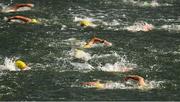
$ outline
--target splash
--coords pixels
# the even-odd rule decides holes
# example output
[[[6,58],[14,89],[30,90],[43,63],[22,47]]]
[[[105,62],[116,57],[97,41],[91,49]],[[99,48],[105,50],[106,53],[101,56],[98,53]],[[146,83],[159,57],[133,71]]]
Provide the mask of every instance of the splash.
[[[127,59],[126,55],[120,56],[122,55],[120,55],[115,52],[113,52],[110,54],[95,55],[91,58],[96,59],[113,59],[111,58],[115,59],[115,62],[112,63],[112,61],[107,63],[104,64],[106,65],[103,65],[100,63],[97,68],[97,70],[109,72],[128,72],[137,68],[137,65],[133,63],[128,60]]]
[[[122,57],[118,56],[120,57],[120,61],[117,62],[113,64],[107,63],[103,66],[99,65],[101,66],[98,66],[98,70],[109,72],[128,72],[135,69],[137,66],[136,64],[130,63],[130,62],[126,60],[128,59],[124,56]]]
[[[97,20],[92,18],[86,17],[82,18],[78,17],[74,17],[74,20],[72,21],[77,22],[84,20],[92,21],[92,22]]]
[[[87,71],[88,72],[94,70],[94,67],[88,63],[81,63],[71,62],[71,66],[72,64],[74,66],[74,70],[76,70],[86,72]]]
[[[0,3],[0,12],[1,12],[5,11],[3,10],[8,6],[2,3]]]
[[[164,25],[159,28],[162,29],[169,31],[175,31],[180,32],[180,25],[173,24],[171,25]]]
[[[15,67],[15,59],[13,58],[8,58],[6,57],[4,61],[4,65],[1,65],[1,70],[6,70],[15,71],[19,70]]]
[[[91,55],[88,53],[82,50],[78,49],[72,49],[69,54],[69,55],[78,59],[80,59],[86,61],[90,60],[91,59]]]
[[[140,22],[135,22],[132,26],[126,27],[124,28],[127,30],[131,32],[135,32],[142,31],[146,32],[151,30],[155,28],[154,27],[152,24],[147,24],[149,23],[142,21],[138,21]]]
[[[74,20],[74,22],[79,22],[84,21],[91,22],[91,24],[87,26],[92,27],[94,28],[98,26],[92,22],[95,22],[96,20],[92,18],[87,18],[89,17],[85,18],[81,18],[75,17]],[[80,23],[76,24],[79,26],[80,26]]]
[[[161,88],[166,88],[162,85],[166,82],[164,81],[157,81],[153,80],[151,81],[147,81],[148,85],[149,90],[150,89]]]
[[[98,55],[96,54],[91,57],[93,58],[100,58],[113,57],[122,58],[120,55],[115,52],[110,53],[112,54],[104,54]],[[124,55],[123,57],[125,57]]]
[[[85,41],[76,39],[77,38],[68,38],[70,39],[63,40],[63,42],[61,43],[72,46],[74,48],[81,48],[87,43]]]

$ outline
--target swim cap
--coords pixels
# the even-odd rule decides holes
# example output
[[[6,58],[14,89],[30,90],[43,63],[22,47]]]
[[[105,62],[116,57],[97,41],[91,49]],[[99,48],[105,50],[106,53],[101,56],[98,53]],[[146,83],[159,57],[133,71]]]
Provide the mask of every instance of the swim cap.
[[[84,45],[83,48],[91,48],[92,46],[88,44],[86,45]]]
[[[26,68],[28,66],[25,64],[26,63],[20,60],[17,60],[15,63],[16,67],[17,67],[22,70]]]
[[[33,19],[32,18],[31,23],[36,24],[38,24],[40,22],[35,19]]]
[[[99,83],[101,82],[96,82],[95,87],[98,88],[103,88],[104,86],[104,84]]]
[[[90,21],[88,20],[82,20],[81,22],[80,20],[80,25],[84,27],[90,26],[94,24]]]

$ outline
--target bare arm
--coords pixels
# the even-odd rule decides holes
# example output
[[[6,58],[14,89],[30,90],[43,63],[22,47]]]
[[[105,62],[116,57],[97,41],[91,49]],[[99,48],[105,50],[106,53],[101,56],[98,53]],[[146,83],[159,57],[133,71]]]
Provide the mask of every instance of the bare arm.
[[[16,10],[20,8],[21,7],[30,7],[31,8],[35,5],[31,4],[17,4],[12,7]]]
[[[12,16],[14,17],[10,17],[9,20],[15,19],[19,19],[25,22],[31,22],[31,19],[23,16]]]
[[[131,75],[127,77],[123,80],[127,81],[131,79],[132,80],[133,80],[137,81],[140,86],[144,86],[145,85],[144,78],[140,76],[136,75]]]

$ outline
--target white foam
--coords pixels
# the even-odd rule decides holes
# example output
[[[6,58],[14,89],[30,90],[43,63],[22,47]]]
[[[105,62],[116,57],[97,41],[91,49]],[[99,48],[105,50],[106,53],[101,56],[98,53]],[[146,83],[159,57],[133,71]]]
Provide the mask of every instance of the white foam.
[[[146,82],[148,83],[148,87],[149,89],[162,88],[166,88],[162,85],[166,82],[164,81],[157,81],[154,80]]]
[[[91,57],[93,58],[102,58],[111,57],[115,57],[120,58],[121,56],[115,52],[110,53],[112,54],[103,54],[99,55],[95,54]]]
[[[116,60],[117,61],[112,64],[113,63],[107,63],[104,65],[99,64],[99,66],[97,68],[98,70],[110,72],[127,72],[135,69],[136,67],[137,69],[137,65],[132,63],[133,62],[128,61],[126,56],[124,55],[125,56],[121,56],[115,52],[112,52],[112,54],[108,54],[96,55],[93,56],[92,59],[97,58],[95,59],[101,58],[105,59],[108,58],[108,60],[110,56],[110,58],[114,57]]]
[[[128,86],[123,83],[119,82],[108,82],[104,84],[104,88],[102,89],[133,89],[135,87],[131,86]]]
[[[87,43],[85,41],[76,39],[77,38],[68,38],[70,39],[63,40],[63,42],[64,44],[72,46],[74,48],[82,47]]]
[[[180,25],[172,24],[170,25],[163,25],[159,28],[166,30],[171,31],[178,31],[179,33],[180,29]]]
[[[73,70],[84,71],[90,71],[94,70],[94,67],[92,66],[88,63],[81,63],[71,62],[71,65],[73,65],[75,69]]]
[[[73,21],[76,22],[82,21],[83,20],[87,20],[92,22],[97,21],[96,19],[88,17],[77,17],[75,16]]]
[[[99,58],[113,57],[117,58],[118,61],[112,64],[110,63],[106,63],[104,66],[100,65],[97,67],[98,70],[110,72],[127,72],[135,69],[136,67],[137,69],[137,65],[132,63],[129,61],[128,61],[126,56],[125,55],[123,56],[118,55],[116,52],[111,53],[113,54],[108,54],[97,56],[96,54],[96,57],[94,56],[93,58]]]
[[[14,58],[8,58],[6,57],[4,61],[4,70],[17,71],[18,70],[15,66],[15,62]]]
[[[129,65],[125,65],[129,63],[124,63],[124,62],[117,62],[113,64],[107,63],[104,66],[98,66],[98,69],[102,71],[107,71],[107,72],[128,72],[134,69],[133,67],[130,67],[130,64]],[[132,65],[131,66],[132,66]]]
[[[91,55],[89,53],[82,50],[76,49],[71,49],[71,51],[69,53],[70,56],[77,58],[82,60],[87,61],[91,59]]]
[[[155,27],[151,24],[146,23],[148,22],[141,21],[137,21],[139,22],[135,22],[132,26],[125,27],[124,29],[125,29],[132,32],[144,31],[145,32],[153,29]]]

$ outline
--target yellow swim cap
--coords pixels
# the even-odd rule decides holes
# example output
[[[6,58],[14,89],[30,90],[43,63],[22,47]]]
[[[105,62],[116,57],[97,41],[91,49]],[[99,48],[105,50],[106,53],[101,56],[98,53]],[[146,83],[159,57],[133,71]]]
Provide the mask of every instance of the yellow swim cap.
[[[80,25],[84,27],[90,26],[94,24],[90,21],[88,20],[82,20],[81,22],[80,20]]]
[[[88,44],[86,45],[84,45],[83,48],[91,48],[92,46]]]
[[[100,83],[101,82],[96,82],[95,87],[98,88],[104,88],[104,84]]]
[[[20,60],[17,60],[15,63],[16,67],[17,67],[22,70],[26,68],[28,66],[25,64],[26,63]]]
[[[38,24],[40,22],[35,19],[33,19],[32,18],[31,23],[36,24]]]

